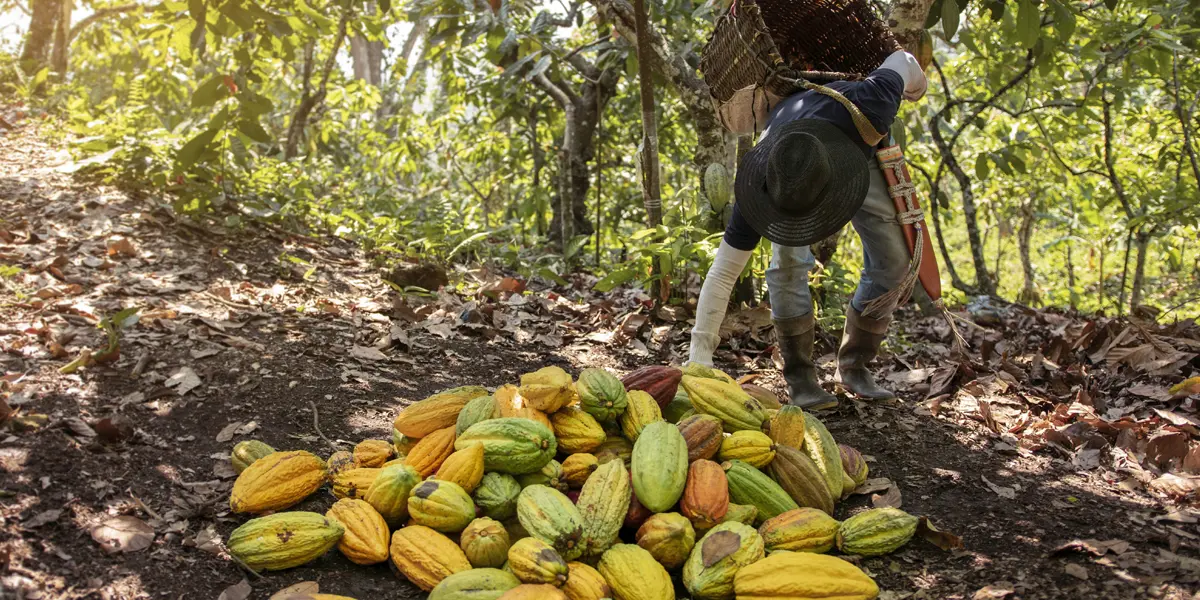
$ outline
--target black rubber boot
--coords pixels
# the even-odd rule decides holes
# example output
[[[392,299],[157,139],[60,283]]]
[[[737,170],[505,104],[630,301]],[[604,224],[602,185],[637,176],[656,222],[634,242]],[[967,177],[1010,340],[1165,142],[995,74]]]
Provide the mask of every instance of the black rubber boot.
[[[783,374],[790,390],[790,404],[809,410],[822,410],[834,408],[838,403],[837,398],[823,389],[820,385],[816,367],[811,358],[815,334],[815,321],[811,313],[800,317],[774,320],[777,341],[784,363]]]
[[[880,400],[896,398],[895,393],[878,385],[866,365],[875,358],[884,339],[892,317],[877,319],[864,317],[852,307],[848,307],[846,325],[838,353],[838,378],[846,389],[863,398]]]

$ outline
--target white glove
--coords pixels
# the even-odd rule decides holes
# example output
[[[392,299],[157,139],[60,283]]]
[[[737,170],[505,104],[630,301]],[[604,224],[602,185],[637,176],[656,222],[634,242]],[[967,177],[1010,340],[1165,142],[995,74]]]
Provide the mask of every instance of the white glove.
[[[903,51],[896,51],[886,59],[880,68],[892,70],[900,75],[904,82],[903,96],[905,100],[916,101],[923,97],[927,88],[927,79],[916,58],[910,53]]]
[[[696,323],[692,331],[689,362],[712,367],[712,356],[720,341],[719,331],[725,315],[731,292],[738,278],[751,257],[752,251],[739,250],[722,241],[719,246],[716,254],[702,286],[696,310]]]

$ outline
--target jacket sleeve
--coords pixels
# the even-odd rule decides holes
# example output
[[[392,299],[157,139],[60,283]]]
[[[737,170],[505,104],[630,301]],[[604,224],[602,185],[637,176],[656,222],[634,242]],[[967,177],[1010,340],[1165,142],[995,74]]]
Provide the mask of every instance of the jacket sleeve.
[[[897,115],[902,97],[904,82],[901,75],[890,69],[876,69],[864,80],[851,85],[842,93],[856,105],[864,113],[879,132],[887,134]]]

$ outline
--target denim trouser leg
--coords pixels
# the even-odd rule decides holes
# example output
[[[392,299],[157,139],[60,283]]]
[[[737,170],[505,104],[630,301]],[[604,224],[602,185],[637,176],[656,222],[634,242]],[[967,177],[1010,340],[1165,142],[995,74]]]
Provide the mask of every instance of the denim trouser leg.
[[[862,311],[867,303],[897,286],[906,274],[911,257],[882,173],[876,160],[868,159],[870,186],[863,204],[851,221],[862,242],[864,253],[860,281],[850,304],[857,310]],[[788,247],[773,245],[772,259],[766,277],[772,305],[772,317],[777,320],[806,315],[812,312],[812,300],[808,285],[808,273],[815,264],[815,260],[808,247]]]

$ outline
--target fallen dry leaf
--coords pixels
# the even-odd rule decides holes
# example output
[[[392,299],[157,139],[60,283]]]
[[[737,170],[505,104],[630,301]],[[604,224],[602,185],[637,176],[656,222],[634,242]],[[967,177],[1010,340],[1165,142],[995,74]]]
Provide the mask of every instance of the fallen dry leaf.
[[[201,380],[197,373],[189,367],[184,366],[179,369],[169,378],[163,383],[166,387],[175,389],[176,393],[181,396],[185,395],[190,391],[201,385]]]
[[[1087,569],[1081,565],[1072,563],[1066,565],[1064,570],[1067,574],[1084,581],[1088,580],[1089,577]]]
[[[150,546],[154,538],[154,529],[142,520],[131,516],[118,516],[109,519],[91,529],[91,536],[108,553],[141,551]]]
[[[236,431],[243,425],[239,422],[234,422],[227,425],[216,435],[215,440],[222,443],[228,442],[232,440]]]
[[[52,509],[40,512],[22,523],[22,526],[27,529],[37,528],[41,526],[58,520],[64,512],[60,509]]]
[[[355,345],[351,349],[349,353],[351,357],[359,360],[370,361],[382,361],[388,358],[384,353],[377,349],[369,347]]]
[[[972,600],[1001,600],[1015,593],[1015,591],[1006,581],[999,584],[986,586],[980,589],[972,596]]]
[[[132,421],[126,417],[118,415],[117,416],[107,417],[101,419],[95,423],[95,430],[101,442],[108,444],[117,443],[124,441],[132,437],[136,431]]]
[[[1002,497],[1011,500],[1016,498],[1016,492],[1015,488],[998,485],[991,482],[986,477],[981,475],[982,480],[993,492]]]
[[[872,503],[875,508],[883,508],[885,507],[900,508],[902,504],[902,496],[898,486],[893,485],[883,494],[873,494],[871,497]]]
[[[219,595],[218,600],[246,600],[253,591],[247,580],[244,577],[240,582],[228,587]]]
[[[1054,549],[1050,554],[1056,554],[1071,551],[1075,551],[1089,553],[1098,557],[1103,556],[1109,552],[1118,555],[1122,554],[1130,549],[1130,543],[1122,540],[1116,540],[1102,541],[1094,539],[1076,539],[1063,544]]]
[[[313,581],[306,581],[292,585],[277,592],[270,597],[269,600],[286,600],[290,597],[297,595],[310,594],[315,594],[319,593],[319,586],[317,582]]]
[[[919,520],[916,535],[929,542],[941,549],[946,551],[963,548],[961,537],[949,532],[938,529],[933,524],[927,517],[920,517]]]
[[[877,492],[885,491],[894,486],[894,484],[889,478],[869,478],[852,492],[857,495],[865,495]]]

